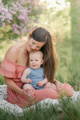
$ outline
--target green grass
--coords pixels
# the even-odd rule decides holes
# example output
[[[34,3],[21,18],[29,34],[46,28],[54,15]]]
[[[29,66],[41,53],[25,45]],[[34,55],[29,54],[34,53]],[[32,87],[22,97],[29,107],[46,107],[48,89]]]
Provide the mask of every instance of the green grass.
[[[0,84],[4,84],[4,79],[1,75],[0,78]]]
[[[3,119],[6,118],[5,120],[37,120],[35,119],[40,120],[79,120],[80,118],[80,108],[79,110],[80,106],[80,101],[75,102],[75,103],[70,100],[72,99],[68,98],[66,99],[62,99],[60,100],[60,104],[58,105],[52,106],[54,105],[45,105],[47,106],[43,108],[40,104],[36,105],[35,109],[33,108],[32,108],[28,110],[24,111],[23,115],[17,115],[19,116],[14,115],[9,112],[3,112],[3,110],[0,110],[0,120],[4,120]]]

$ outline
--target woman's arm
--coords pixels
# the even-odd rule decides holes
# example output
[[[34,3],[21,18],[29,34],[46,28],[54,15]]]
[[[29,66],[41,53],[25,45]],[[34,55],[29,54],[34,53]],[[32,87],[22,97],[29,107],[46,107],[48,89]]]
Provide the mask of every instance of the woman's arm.
[[[4,60],[5,62],[7,60],[13,62],[15,65],[17,60],[18,60],[19,48],[19,47],[14,48],[16,47],[14,46],[12,46],[6,53]],[[14,81],[13,78],[6,77],[4,74],[6,85],[7,83],[7,86],[17,93],[22,95],[27,96],[27,92],[26,91],[22,89],[18,86],[17,85]],[[8,65],[7,64],[7,66],[8,66]],[[14,66],[14,68],[15,68],[15,67]]]
[[[27,93],[22,89],[18,87],[14,81],[10,79],[5,77],[5,81],[8,86],[9,87],[14,91],[19,94],[23,95],[27,95]]]

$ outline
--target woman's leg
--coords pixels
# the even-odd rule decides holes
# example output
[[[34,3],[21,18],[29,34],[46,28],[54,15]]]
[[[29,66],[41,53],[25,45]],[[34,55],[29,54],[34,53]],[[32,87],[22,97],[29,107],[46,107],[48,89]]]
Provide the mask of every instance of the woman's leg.
[[[45,88],[51,88],[55,90],[56,92],[57,90],[56,85],[52,83],[48,82],[45,86]]]
[[[47,98],[56,99],[60,98],[60,96],[72,96],[74,94],[74,90],[73,89],[69,84],[65,83],[64,84],[59,82],[58,83],[56,86],[56,89],[55,86],[56,85],[52,84],[52,83],[47,86],[43,89],[39,90],[35,90],[35,94],[37,102],[38,101],[40,101]]]
[[[57,82],[56,84],[57,90],[60,96],[73,96],[74,92],[74,90],[71,85],[70,85],[67,83],[63,83]]]
[[[35,90],[35,97],[36,101],[40,101],[46,99],[46,98],[57,99],[59,98],[59,96],[58,92],[51,88],[43,88],[45,89]]]

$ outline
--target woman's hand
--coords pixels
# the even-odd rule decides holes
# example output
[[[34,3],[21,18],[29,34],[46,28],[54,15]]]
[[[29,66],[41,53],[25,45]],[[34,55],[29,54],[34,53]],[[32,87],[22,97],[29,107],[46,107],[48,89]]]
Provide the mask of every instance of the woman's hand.
[[[23,89],[22,88],[21,95],[26,96],[28,96],[27,92]]]
[[[27,90],[29,89],[26,90],[22,89],[22,95],[24,95],[27,99],[29,101],[32,103],[35,103],[35,90]]]

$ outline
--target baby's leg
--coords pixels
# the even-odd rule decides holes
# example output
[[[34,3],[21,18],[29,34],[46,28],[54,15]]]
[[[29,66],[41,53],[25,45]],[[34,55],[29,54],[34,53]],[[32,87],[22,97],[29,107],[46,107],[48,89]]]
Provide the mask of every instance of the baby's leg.
[[[33,90],[34,88],[29,84],[24,84],[23,89],[26,90]]]

